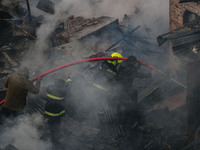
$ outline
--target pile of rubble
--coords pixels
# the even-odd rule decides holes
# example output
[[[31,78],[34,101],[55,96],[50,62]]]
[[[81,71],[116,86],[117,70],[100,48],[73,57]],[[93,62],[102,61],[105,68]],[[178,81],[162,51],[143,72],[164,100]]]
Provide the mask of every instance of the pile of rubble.
[[[73,150],[81,147],[85,150],[94,150],[130,149],[133,147],[136,149],[152,150],[159,149],[181,149],[183,148],[188,149],[188,147],[200,144],[192,143],[189,146],[186,132],[187,124],[187,113],[185,103],[185,89],[169,80],[156,77],[147,81],[136,81],[136,83],[140,82],[140,84],[136,84],[136,88],[139,90],[138,103],[139,110],[131,115],[130,126],[122,127],[118,121],[115,110],[105,108],[106,112],[102,116],[92,113],[88,117],[87,121],[83,123],[79,118],[73,119],[67,115],[64,118],[62,124],[63,132],[70,135],[77,142],[75,144],[67,138],[62,141],[64,145],[69,144]],[[134,53],[136,56],[145,55],[143,59],[147,60],[150,54],[160,57],[158,52],[154,53],[157,48],[150,40],[144,38],[138,37],[138,33],[135,33],[140,26],[136,27],[130,27],[129,22],[126,22],[128,17],[126,14],[123,23],[119,23],[118,19],[107,17],[92,18],[76,17],[72,15],[63,20],[59,20],[55,29],[49,38],[51,42],[49,59],[54,58],[54,63],[56,66],[60,65],[64,62],[75,59],[78,52],[82,58],[87,58],[95,54],[101,56],[102,52],[104,54],[123,49],[122,53],[124,57]],[[40,26],[42,22],[40,17],[32,17],[32,22],[28,19],[31,14],[27,15],[25,20],[18,24],[21,19],[13,19],[16,12],[12,11],[12,13],[4,7],[0,13],[4,14],[0,19],[0,96],[2,100],[5,96],[4,81],[7,75],[12,72],[19,66],[21,58],[27,53],[30,46],[37,40],[36,31]],[[39,96],[29,97],[29,106],[26,111],[29,113],[39,112],[43,115],[45,102]],[[83,73],[83,79],[90,80],[90,74],[96,71],[98,65],[87,64]],[[43,3],[36,6],[46,12],[53,14],[54,10],[53,3],[44,8]],[[100,127],[96,125],[102,117],[104,120]],[[97,37],[102,40],[96,40],[91,44],[91,40]],[[12,146],[8,146],[8,149],[12,149]],[[1,3],[2,6],[7,3]],[[9,4],[13,6],[16,4]],[[76,145],[78,143],[81,145]]]

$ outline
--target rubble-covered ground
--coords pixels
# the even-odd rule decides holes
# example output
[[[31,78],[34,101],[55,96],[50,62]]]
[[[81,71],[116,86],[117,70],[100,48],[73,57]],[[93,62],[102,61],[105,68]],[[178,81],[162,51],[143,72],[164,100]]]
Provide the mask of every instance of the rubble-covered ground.
[[[44,128],[45,124],[43,117],[45,101],[42,97],[45,91],[45,87],[52,83],[54,78],[71,73],[73,87],[68,91],[69,95],[66,105],[68,111],[67,115],[63,117],[61,125],[62,133],[59,138],[64,149],[77,150],[126,150],[154,150],[161,149],[165,150],[194,149],[198,149],[199,143],[189,141],[187,135],[187,112],[185,103],[186,99],[186,88],[180,84],[159,73],[154,73],[153,77],[143,80],[139,79],[135,79],[133,86],[139,93],[137,102],[138,106],[137,111],[125,115],[129,118],[129,122],[127,126],[122,126],[119,121],[118,115],[114,107],[105,106],[105,110],[103,114],[98,114],[92,109],[96,102],[101,100],[101,96],[99,99],[90,99],[93,95],[89,92],[92,90],[91,83],[92,77],[99,68],[100,62],[89,62],[66,68],[43,77],[41,90],[39,95],[35,95],[29,94],[27,107],[24,115],[12,121],[8,121],[5,125],[0,127],[2,133],[0,136],[0,149],[50,149],[52,144],[45,132]],[[125,57],[135,55],[138,59],[148,63],[169,75],[169,57],[168,46],[159,48],[151,35],[151,29],[135,23],[140,15],[139,10],[135,11],[135,15],[124,15],[122,21],[112,16],[90,17],[83,17],[81,13],[79,16],[70,14],[67,10],[61,13],[56,9],[56,3],[45,5],[44,14],[39,16],[33,16],[24,8],[26,3],[21,2],[17,7],[11,8],[14,4],[6,6],[1,6],[8,3],[1,3],[0,17],[0,99],[4,99],[6,91],[4,87],[4,82],[7,75],[16,71],[19,67],[28,66],[31,72],[30,79],[48,70],[67,63],[84,59],[94,56],[109,56],[113,52],[119,52]],[[186,72],[178,70],[183,75],[176,78],[180,83],[185,84],[186,80]],[[143,66],[140,69],[145,72],[150,72],[150,69]],[[71,112],[72,107],[76,110]],[[41,138],[47,136],[46,140]]]

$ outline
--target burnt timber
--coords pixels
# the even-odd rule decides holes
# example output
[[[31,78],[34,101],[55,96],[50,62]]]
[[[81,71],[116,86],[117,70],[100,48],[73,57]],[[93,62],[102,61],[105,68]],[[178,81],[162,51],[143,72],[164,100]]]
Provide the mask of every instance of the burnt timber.
[[[82,113],[81,116],[72,117],[68,115],[64,117],[62,123],[63,133],[69,136],[72,140],[67,137],[62,141],[64,145],[72,150],[82,147],[83,150],[102,150],[104,149],[109,150],[116,149],[122,150],[130,146],[134,146],[138,150],[143,149],[147,150],[164,149],[181,149],[188,144],[187,137],[185,134],[187,118],[186,107],[184,101],[184,89],[178,85],[165,78],[160,77],[157,79],[156,77],[149,80],[141,81],[137,79],[135,85],[139,92],[138,101],[139,108],[138,112],[133,113],[130,120],[130,124],[126,127],[122,127],[118,121],[118,117],[114,109],[109,109],[105,107],[106,112],[102,115],[98,115],[95,113],[86,114]],[[156,49],[154,44],[140,37],[136,30],[139,27],[131,27],[132,31],[136,31],[130,35],[131,32],[121,32],[121,26],[118,20],[109,17],[91,18],[78,17],[70,16],[64,24],[66,28],[55,31],[52,38],[55,42],[51,46],[50,52],[48,50],[49,62],[53,56],[54,63],[52,67],[60,65],[64,62],[73,60],[79,52],[81,58],[86,58],[90,55],[100,52],[106,52],[106,48],[111,52],[121,50],[124,57],[134,53],[136,56],[140,57],[139,53],[144,55],[144,60],[148,61],[149,56],[152,54],[160,58],[160,54],[158,48]],[[24,47],[18,49],[17,46],[28,40],[28,47],[32,41],[25,35],[18,37],[20,41],[11,45],[2,45],[0,53],[2,62],[1,65],[1,73],[2,77],[0,81],[2,92],[0,96],[3,98],[5,97],[5,91],[3,82],[8,74],[13,72],[16,66],[20,64],[20,58],[23,57],[23,52],[26,52]],[[31,114],[35,113],[44,114],[44,101],[40,95],[35,96],[31,95],[28,100],[29,102],[26,113]],[[82,72],[82,79],[86,82],[90,81],[90,75],[99,68],[98,65],[87,64],[82,67],[87,69]],[[102,41],[102,40],[98,41],[92,45],[86,43],[96,36],[103,40],[104,33],[108,35],[109,40]],[[172,101],[173,108],[168,104],[172,97],[173,98],[178,101],[176,107]],[[37,73],[41,73],[45,68],[41,68]],[[82,122],[82,117],[87,117],[86,121]],[[98,122],[102,119],[103,122],[99,127]],[[74,87],[74,91],[76,89],[79,84]],[[182,34],[176,37],[181,38]],[[59,27],[62,23],[58,23]],[[179,101],[181,101],[181,105],[180,107]],[[199,32],[194,31],[195,34]],[[9,149],[13,148],[11,145]],[[125,30],[130,30],[125,28]]]

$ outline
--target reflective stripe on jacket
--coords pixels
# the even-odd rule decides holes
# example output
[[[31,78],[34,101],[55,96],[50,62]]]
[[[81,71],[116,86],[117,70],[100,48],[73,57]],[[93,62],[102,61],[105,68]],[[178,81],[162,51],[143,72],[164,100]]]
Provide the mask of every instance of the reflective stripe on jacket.
[[[65,113],[65,109],[64,105],[63,105],[59,103],[46,103],[45,108],[45,112],[44,112],[46,116],[53,117],[62,117]]]
[[[51,85],[47,87],[47,95],[46,95],[50,101],[54,100],[55,101],[63,101],[66,93],[65,88],[55,87],[57,86]]]
[[[98,84],[94,83],[93,82],[93,86],[94,86],[99,89],[104,91],[108,91],[109,90],[105,88]]]
[[[63,115],[65,112],[65,110],[62,111],[58,113],[52,113],[45,110],[45,114],[52,117],[57,117]]]
[[[69,78],[68,78],[64,81],[66,82],[70,82],[73,81]]]
[[[48,97],[54,100],[64,100],[64,97],[60,97],[52,95],[48,93],[47,92],[47,97]]]
[[[116,71],[115,73],[114,71],[110,69],[107,69],[105,70],[113,75],[116,75]],[[100,67],[100,70],[102,70],[102,67]]]

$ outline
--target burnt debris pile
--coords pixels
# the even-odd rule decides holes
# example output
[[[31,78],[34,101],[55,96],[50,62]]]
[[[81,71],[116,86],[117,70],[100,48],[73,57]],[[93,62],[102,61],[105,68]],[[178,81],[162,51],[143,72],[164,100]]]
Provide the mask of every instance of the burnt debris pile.
[[[198,58],[191,53],[198,53],[194,46],[198,47],[198,43],[199,29],[182,30],[191,26],[190,24],[175,31],[159,36],[157,40],[160,46],[168,40],[173,43],[176,56],[180,58],[183,68],[177,71],[177,78],[175,79],[169,76],[168,60],[169,54],[165,47],[162,51],[153,39],[147,33],[143,34],[142,27],[132,25],[134,21],[134,16],[129,16],[125,14],[122,22],[115,18],[105,16],[88,18],[69,14],[68,11],[64,12],[65,17],[57,20],[56,25],[44,40],[40,37],[38,32],[44,23],[48,25],[45,19],[45,15],[56,15],[56,5],[52,2],[48,0],[40,0],[37,4],[36,8],[45,12],[44,16],[39,16],[35,17],[31,13],[29,1],[21,2],[14,0],[11,4],[9,0],[2,0],[0,3],[0,97],[2,101],[5,97],[6,89],[4,86],[4,82],[8,74],[15,72],[16,69],[27,64],[23,64],[24,58],[34,59],[33,54],[44,56],[45,62],[42,62],[37,68],[34,60],[28,63],[31,71],[31,79],[49,69],[74,61],[89,58],[110,56],[113,52],[117,52],[126,57],[133,55],[138,59],[147,62],[159,70],[151,78],[143,79],[134,79],[133,86],[138,92],[135,108],[127,110],[123,102],[127,99],[126,95],[118,95],[118,90],[111,93],[98,92],[97,96],[92,83],[94,75],[99,71],[101,62],[89,63],[84,63],[78,66],[67,68],[47,76],[43,79],[40,94],[28,96],[28,103],[24,113],[29,115],[37,113],[44,116],[45,108],[45,90],[48,85],[52,83],[55,78],[71,73],[71,82],[69,88],[67,85],[66,115],[61,119],[60,132],[57,139],[63,149],[78,150],[139,150],[154,150],[161,149],[166,150],[197,149],[200,147],[198,141],[191,142],[188,132],[188,116],[192,116],[188,111],[186,104],[186,95],[192,99],[192,91],[187,92],[185,85],[192,87],[186,80],[196,79],[191,75],[190,79],[186,79],[187,72],[186,59],[190,62],[193,57]],[[45,142],[49,137],[48,128],[42,127],[37,128],[42,134],[39,140]],[[10,143],[5,147],[1,147],[7,150],[17,149],[16,145]],[[141,70],[145,72],[152,72],[149,68],[141,65]],[[45,42],[48,43],[42,50],[38,50],[39,45]],[[104,97],[110,100],[102,102]],[[190,52],[185,48],[191,48]],[[190,110],[195,106],[191,105]],[[36,67],[31,70],[31,66]],[[35,42],[38,45],[34,47]],[[99,105],[103,105],[100,109]]]

